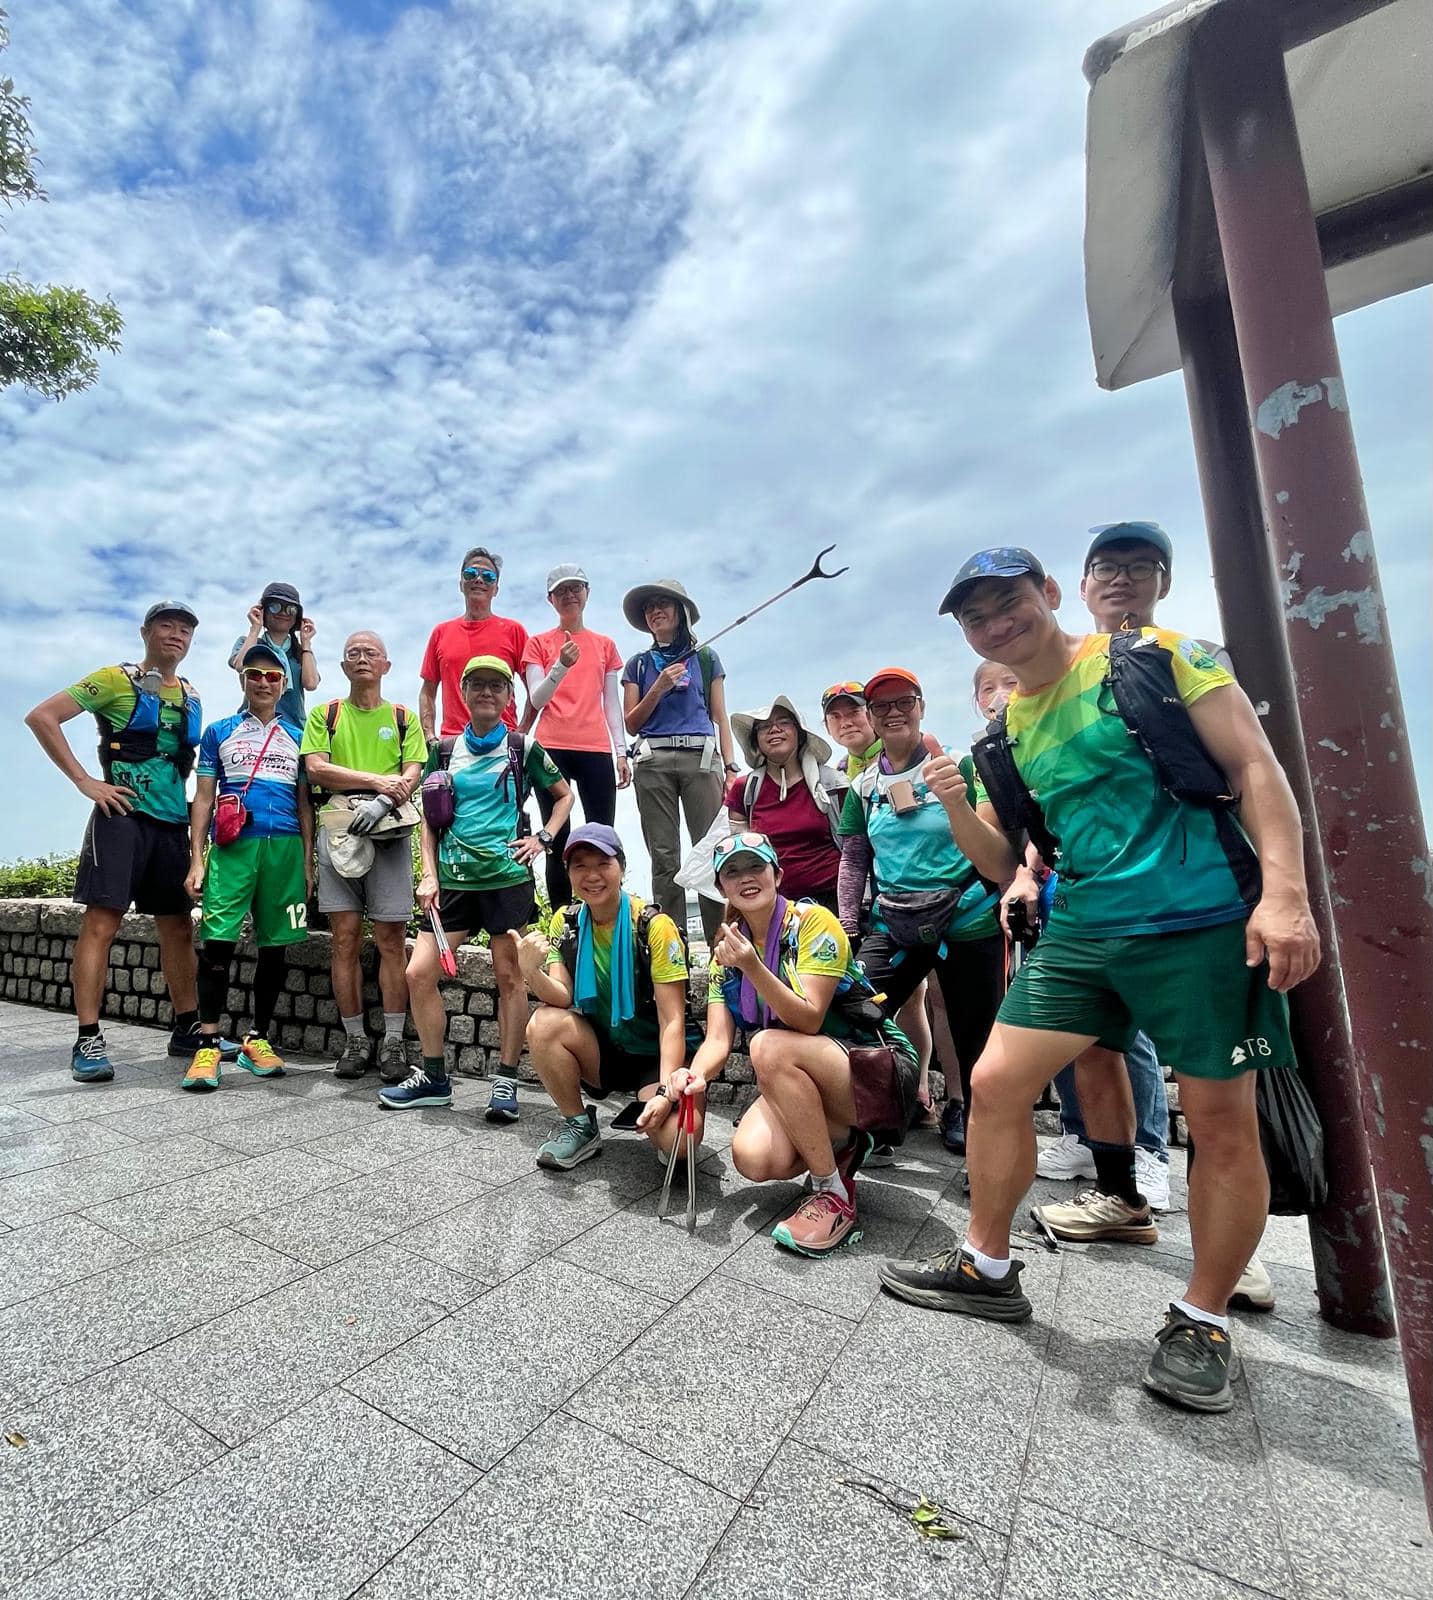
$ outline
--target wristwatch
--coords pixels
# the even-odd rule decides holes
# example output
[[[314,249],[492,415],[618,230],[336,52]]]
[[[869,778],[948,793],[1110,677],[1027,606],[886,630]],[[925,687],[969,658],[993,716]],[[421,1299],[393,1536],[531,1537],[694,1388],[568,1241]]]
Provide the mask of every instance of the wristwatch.
[[[545,851],[550,852],[553,844],[553,834],[545,828],[538,831],[535,836]]]
[[[724,765],[724,770],[733,775],[738,775],[741,769],[735,762],[726,762]]]

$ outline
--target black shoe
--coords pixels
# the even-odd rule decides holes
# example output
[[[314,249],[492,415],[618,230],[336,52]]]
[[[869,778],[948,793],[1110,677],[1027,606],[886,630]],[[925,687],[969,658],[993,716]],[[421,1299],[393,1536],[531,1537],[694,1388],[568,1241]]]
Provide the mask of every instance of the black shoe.
[[[1018,1286],[1023,1263],[1014,1261],[1002,1280],[991,1280],[979,1272],[968,1252],[955,1248],[931,1257],[907,1262],[887,1261],[877,1269],[883,1287],[895,1296],[922,1307],[960,1313],[1000,1322],[1023,1322],[1031,1317],[1033,1308]]]
[[[167,1049],[168,1056],[189,1059],[201,1048],[219,1047],[221,1060],[235,1060],[241,1047],[239,1042],[219,1036],[203,1036],[197,1026],[191,1030],[172,1030]]]
[[[945,1148],[954,1154],[964,1154],[966,1147],[965,1124],[965,1108],[963,1102],[955,1100],[948,1100],[941,1114],[940,1126],[941,1138]]]
[[[1225,1412],[1233,1406],[1231,1381],[1239,1376],[1240,1365],[1229,1335],[1215,1326],[1191,1318],[1171,1304],[1163,1327],[1156,1335],[1157,1347],[1142,1381],[1147,1389],[1182,1407],[1201,1412]]]
[[[346,1035],[344,1048],[333,1069],[335,1078],[347,1080],[360,1078],[370,1071],[373,1064],[373,1042],[364,1035]],[[403,1076],[407,1077],[406,1064]]]

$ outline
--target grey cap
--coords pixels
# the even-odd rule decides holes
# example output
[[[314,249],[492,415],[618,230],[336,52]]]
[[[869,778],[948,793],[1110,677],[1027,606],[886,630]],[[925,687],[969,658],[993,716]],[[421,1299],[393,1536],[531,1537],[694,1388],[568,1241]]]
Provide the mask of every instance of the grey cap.
[[[193,608],[184,601],[166,600],[155,603],[149,607],[144,616],[143,622],[146,627],[160,616],[171,615],[182,617],[194,627],[198,626],[199,620]]]
[[[577,581],[590,588],[590,582],[583,568],[576,563],[562,563],[549,570],[546,583],[546,592],[550,595],[555,588],[564,582]]]

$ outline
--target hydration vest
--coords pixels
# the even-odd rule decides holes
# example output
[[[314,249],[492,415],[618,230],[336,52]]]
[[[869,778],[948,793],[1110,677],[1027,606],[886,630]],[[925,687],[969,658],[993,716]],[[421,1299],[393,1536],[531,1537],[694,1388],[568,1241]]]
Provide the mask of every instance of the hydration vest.
[[[120,668],[128,677],[135,695],[135,703],[128,721],[122,729],[116,729],[100,713],[94,713],[99,733],[99,757],[105,781],[111,782],[114,761],[140,763],[161,755],[175,767],[182,778],[187,779],[193,768],[202,731],[202,708],[194,686],[182,676],[178,681],[182,691],[180,745],[177,753],[161,752],[158,747],[162,702],[159,696],[141,688],[142,669],[134,663],[121,663]]]
[[[818,783],[812,795],[817,807],[828,823],[833,845],[840,849],[839,825],[842,807],[833,797],[831,790],[835,787],[835,774],[822,766],[818,771]],[[744,782],[742,797],[742,809],[748,820],[748,827],[753,826],[753,810],[760,792],[761,785],[768,774],[762,770],[750,774]],[[803,776],[799,781],[804,788],[805,781]]]
[[[1125,631],[1110,636],[1108,687],[1130,735],[1137,739],[1154,768],[1159,783],[1174,799],[1227,817],[1239,804],[1228,780],[1202,743],[1176,685],[1170,651],[1152,636]],[[1017,742],[1007,732],[1005,708],[1001,710],[972,749],[972,756],[1001,825],[1010,832],[1025,831],[1048,865],[1056,865],[1060,843],[1048,828],[1040,805],[1019,771],[1013,754]]]
[[[885,1015],[862,968],[853,964],[839,979],[827,1011],[844,1019],[856,1038],[880,1038]],[[816,904],[813,900],[791,902],[789,909],[792,913],[782,933],[779,963],[789,964],[794,974],[799,952],[799,936],[802,919]],[[744,1032],[748,1028],[741,1015],[740,994],[743,975],[738,968],[723,968],[721,984],[722,997],[739,1030]]]

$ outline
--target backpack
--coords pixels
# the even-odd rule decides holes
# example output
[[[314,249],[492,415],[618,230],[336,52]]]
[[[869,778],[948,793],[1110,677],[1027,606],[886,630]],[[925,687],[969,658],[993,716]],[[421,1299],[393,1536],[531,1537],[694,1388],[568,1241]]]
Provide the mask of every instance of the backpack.
[[[421,790],[424,819],[435,832],[441,832],[452,825],[456,811],[456,797],[450,766],[458,735],[440,738],[434,767],[423,780]],[[515,807],[520,813],[529,793],[525,764],[528,745],[526,738],[518,730],[510,729],[507,734],[507,760],[497,786],[503,788],[512,783]]]
[[[98,713],[94,714],[100,737],[99,760],[106,781],[111,781],[113,761],[142,762],[158,756],[161,699],[141,687],[141,669],[137,663],[119,663],[135,693],[135,704],[124,727],[116,730]],[[179,751],[164,755],[186,780],[194,766],[202,729],[202,710],[197,692],[189,680],[180,676],[182,721]]]
[[[839,825],[842,807],[832,796],[826,784],[820,780],[813,796],[820,811],[827,819],[833,844],[840,849]],[[744,782],[742,794],[742,809],[748,821],[748,826],[752,826],[753,809],[765,774],[759,771],[750,774]]]
[[[636,998],[638,1011],[651,1015],[655,1010],[655,986],[651,971],[650,928],[655,918],[662,914],[659,906],[645,903],[638,915],[633,929],[638,955],[636,967]],[[577,927],[578,908],[575,904],[562,908],[562,929],[555,946],[559,957],[570,973],[576,975]],[[699,1043],[703,1034],[702,1021],[694,1013],[689,983],[684,1007],[689,1045]],[[690,971],[690,951],[685,929],[672,918],[681,945],[683,960]]]
[[[1204,747],[1175,683],[1171,652],[1154,637],[1124,631],[1111,636],[1107,685],[1129,733],[1136,738],[1153,766],[1160,785],[1177,801],[1213,811],[1221,834],[1227,834],[1232,813],[1238,802],[1226,777]],[[988,796],[1004,829],[1026,832],[1048,865],[1055,865],[1061,845],[1046,825],[1042,809],[1018,770],[1013,751],[1017,742],[1007,733],[1005,709],[1000,710],[971,751]]]

